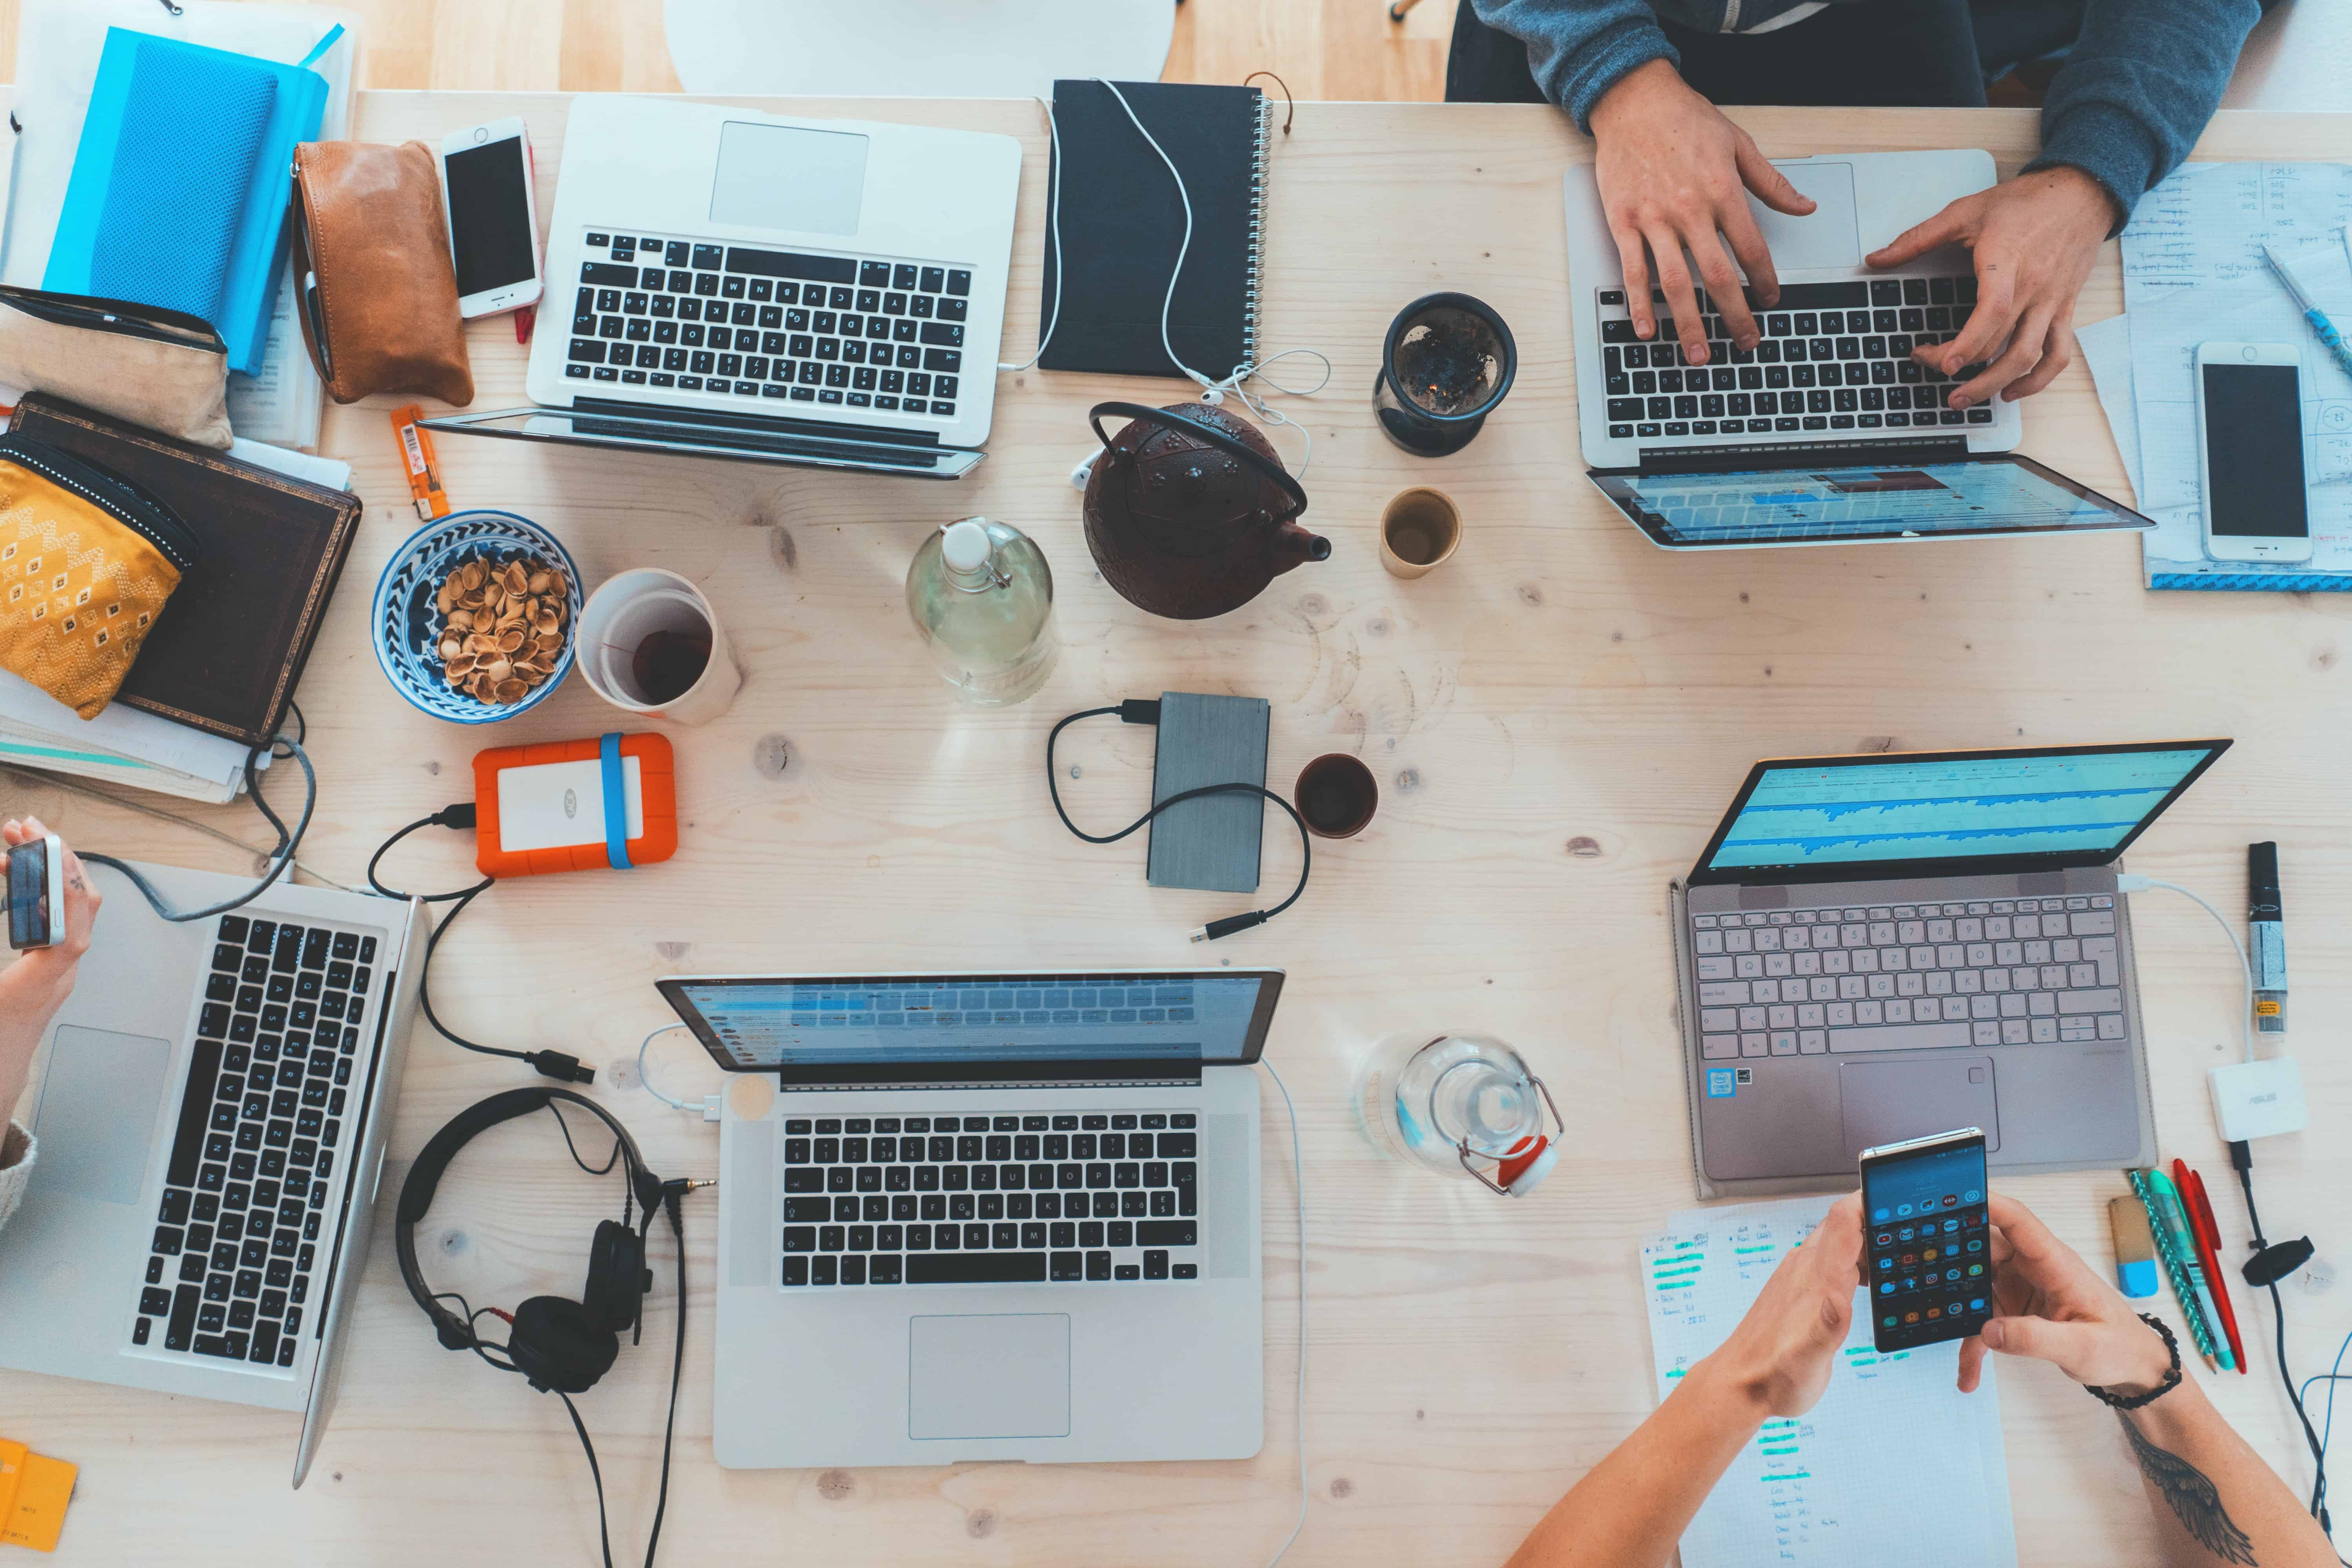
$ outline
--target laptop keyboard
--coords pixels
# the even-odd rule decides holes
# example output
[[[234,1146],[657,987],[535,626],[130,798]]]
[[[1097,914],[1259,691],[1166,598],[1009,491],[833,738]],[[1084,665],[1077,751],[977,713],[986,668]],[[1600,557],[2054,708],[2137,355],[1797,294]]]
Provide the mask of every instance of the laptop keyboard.
[[[689,237],[591,232],[576,289],[566,367],[568,379],[728,395],[772,413],[779,403],[863,408],[944,421],[956,416],[972,271],[946,265],[769,250]]]
[[[1706,366],[1690,366],[1682,351],[1674,320],[1660,316],[1655,338],[1646,344],[1636,339],[1622,288],[1598,291],[1610,437],[1658,439],[1808,431],[1863,431],[1990,425],[1995,416],[1990,405],[1957,410],[1943,406],[1955,385],[1982,372],[1971,364],[1948,376],[1911,361],[1914,347],[1949,342],[1970,317],[1977,296],[1974,275],[1782,284],[1778,307],[1753,312],[1764,335],[1753,350],[1738,350],[1704,289],[1696,291],[1711,359]],[[1664,305],[1664,293],[1653,289],[1653,304]]]
[[[1026,1115],[790,1119],[785,1123],[785,1215],[782,1279],[785,1287],[1188,1280],[1198,1279],[1197,1116],[1190,1112],[1049,1113]]]
[[[1703,1057],[1711,1059],[1883,1050],[2124,1040],[2126,1034],[2112,895],[1693,916],[1691,934],[1697,971]]]
[[[133,1345],[274,1367],[293,1365],[319,1261],[319,1242],[332,1174],[360,1107],[348,1102],[365,1010],[375,994],[375,937],[229,914],[221,918],[162,1203],[131,1336]]]

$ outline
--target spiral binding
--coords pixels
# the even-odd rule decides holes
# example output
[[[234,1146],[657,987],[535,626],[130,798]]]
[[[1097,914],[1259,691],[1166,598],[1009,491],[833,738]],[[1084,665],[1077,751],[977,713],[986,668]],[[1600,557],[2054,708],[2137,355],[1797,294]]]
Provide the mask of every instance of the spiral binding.
[[[1266,178],[1274,108],[1271,99],[1261,91],[1260,111],[1252,163],[1244,310],[1244,314],[1242,363],[1253,365],[1257,363]]]

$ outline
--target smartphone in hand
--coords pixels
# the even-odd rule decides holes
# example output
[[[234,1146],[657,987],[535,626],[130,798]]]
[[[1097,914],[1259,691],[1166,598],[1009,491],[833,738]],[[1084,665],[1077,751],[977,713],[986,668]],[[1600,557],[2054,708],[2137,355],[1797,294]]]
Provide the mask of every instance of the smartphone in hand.
[[[57,945],[64,937],[63,889],[64,886],[63,845],[58,835],[49,836],[13,847],[8,851],[6,891],[10,947],[22,950]]]
[[[1986,1140],[1981,1129],[1969,1128],[1864,1150],[1860,1156],[1865,1243],[1864,1268],[1876,1350],[1894,1352],[1974,1335],[1992,1314],[1992,1271],[1987,1198]]]

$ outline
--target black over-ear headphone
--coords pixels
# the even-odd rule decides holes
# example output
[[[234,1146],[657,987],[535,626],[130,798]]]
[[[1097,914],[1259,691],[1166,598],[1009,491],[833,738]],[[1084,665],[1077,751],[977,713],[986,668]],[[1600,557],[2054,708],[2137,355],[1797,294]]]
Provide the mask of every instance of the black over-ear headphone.
[[[467,1109],[437,1131],[417,1155],[400,1192],[395,1215],[394,1244],[403,1279],[446,1350],[475,1352],[489,1364],[522,1374],[533,1388],[563,1397],[595,1475],[602,1531],[604,1499],[593,1446],[569,1395],[592,1388],[616,1360],[619,1332],[625,1328],[641,1334],[643,1301],[654,1285],[646,1259],[646,1243],[656,1213],[666,1213],[678,1242],[678,1329],[660,1493],[646,1561],[650,1568],[661,1528],[685,1337],[686,1281],[680,1195],[709,1182],[663,1179],[651,1172],[626,1129],[598,1103],[567,1089],[535,1086],[502,1092]],[[459,1149],[491,1127],[546,1108],[562,1123],[558,1101],[578,1105],[603,1121],[617,1139],[614,1155],[602,1169],[587,1165],[572,1147],[574,1163],[598,1175],[620,1163],[626,1184],[622,1221],[600,1220],[592,1241],[587,1277],[581,1300],[542,1295],[525,1300],[510,1316],[493,1309],[476,1310],[455,1292],[432,1292],[423,1276],[415,1246],[415,1226],[432,1203],[439,1181]],[[510,1330],[504,1344],[481,1339],[474,1325],[485,1311],[508,1319]],[[603,1556],[611,1568],[609,1533],[604,1534]],[[443,1304],[451,1300],[467,1309],[463,1316]],[[635,1229],[629,1223],[633,1208],[642,1214]]]

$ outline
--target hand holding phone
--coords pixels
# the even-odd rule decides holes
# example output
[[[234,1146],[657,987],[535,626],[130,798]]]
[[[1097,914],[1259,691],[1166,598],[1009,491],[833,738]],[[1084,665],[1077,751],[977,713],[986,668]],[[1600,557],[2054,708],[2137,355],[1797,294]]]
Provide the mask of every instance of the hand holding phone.
[[[541,288],[531,163],[525,122],[516,117],[456,131],[445,139],[441,151],[443,195],[462,317],[469,319],[499,313],[537,302]]]
[[[1993,1314],[1993,1267],[1986,1186],[1986,1138],[1980,1129],[1969,1128],[1863,1151],[1860,1161],[1864,1232],[1864,1268],[1875,1348],[1884,1353],[1973,1336]]]
[[[6,891],[10,947],[21,951],[56,946],[64,939],[65,926],[63,892],[66,885],[63,842],[54,834],[46,834],[12,846],[7,854]]]
[[[2154,1387],[2166,1377],[2171,1358],[2161,1340],[2139,1320],[2137,1309],[2120,1294],[2109,1276],[2088,1264],[2020,1202],[1995,1194],[1990,1199],[1994,1316],[1961,1348],[1958,1385],[1964,1393],[1976,1388],[1986,1350],[2050,1362],[2074,1381],[2129,1394]]]

